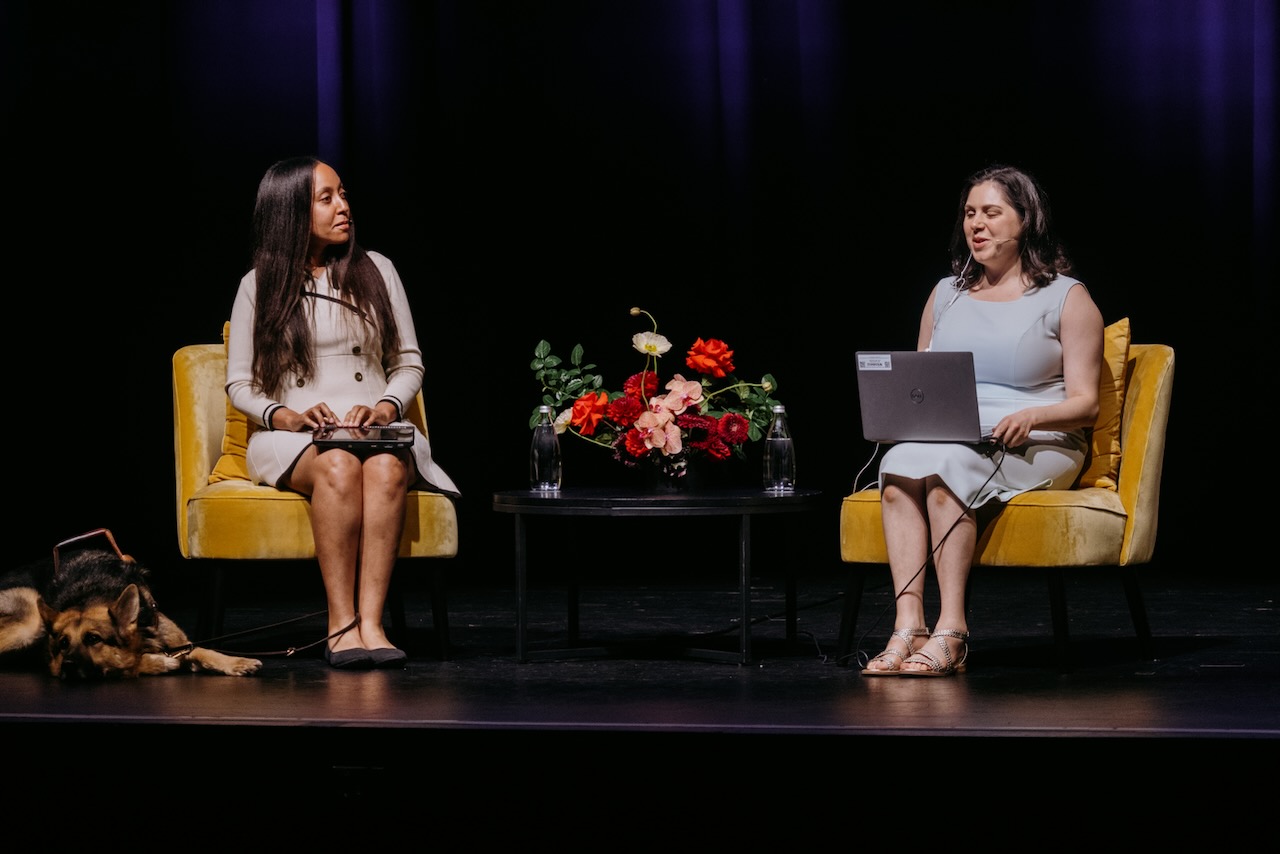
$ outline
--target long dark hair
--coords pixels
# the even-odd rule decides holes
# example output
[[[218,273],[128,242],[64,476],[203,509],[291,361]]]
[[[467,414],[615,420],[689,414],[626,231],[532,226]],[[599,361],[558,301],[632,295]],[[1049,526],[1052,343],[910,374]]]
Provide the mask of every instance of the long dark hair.
[[[253,216],[253,265],[256,277],[253,374],[263,394],[279,396],[285,377],[293,372],[305,380],[312,376],[314,359],[312,333],[304,292],[312,280],[308,251],[311,234],[315,167],[322,162],[315,157],[305,156],[281,160],[271,166],[260,181]],[[376,327],[383,353],[399,349],[398,331],[385,282],[374,263],[357,243],[353,222],[347,243],[328,246],[325,257],[328,273],[343,299],[358,307]]]
[[[996,183],[1002,188],[1003,194],[1016,211],[1023,225],[1020,241],[1020,257],[1023,270],[1029,279],[1033,289],[1047,286],[1058,274],[1069,275],[1073,268],[1064,248],[1053,233],[1051,212],[1048,197],[1034,178],[1022,170],[1010,166],[994,165],[977,172],[968,179],[960,194],[959,208],[951,243],[951,268],[957,279],[956,287],[968,290],[981,276],[983,266],[972,262],[964,232],[965,210],[969,194],[973,187],[986,182]]]

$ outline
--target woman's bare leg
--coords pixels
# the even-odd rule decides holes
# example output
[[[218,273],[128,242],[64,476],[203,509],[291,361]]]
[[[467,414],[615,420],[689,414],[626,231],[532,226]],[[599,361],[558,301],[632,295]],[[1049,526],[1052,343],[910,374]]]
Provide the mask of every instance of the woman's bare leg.
[[[358,614],[356,594],[360,536],[364,511],[362,466],[355,456],[337,449],[318,454],[311,447],[303,454],[290,476],[289,486],[310,496],[312,508],[312,526],[318,560],[327,598],[329,634],[341,632],[356,621]],[[330,641],[330,648],[336,652],[363,646],[359,631],[347,631]]]
[[[965,595],[977,540],[976,516],[936,477],[925,478],[926,502],[939,593],[940,607],[935,630],[950,630],[967,633],[967,614],[965,606]],[[946,644],[954,662],[960,662],[965,644],[959,639],[938,637],[933,640],[932,644]],[[903,670],[926,670],[929,666],[920,662],[908,662],[903,665]],[[935,658],[947,659],[937,650],[931,650]]]
[[[928,635],[914,634],[928,626],[924,613],[925,568],[929,559],[929,528],[926,521],[925,502],[925,481],[886,475],[881,502],[882,520],[895,596],[895,631],[911,632],[911,642],[896,634],[891,636],[883,654],[867,664],[869,670],[896,670],[903,659],[921,646]]]
[[[364,512],[359,544],[360,560],[358,583],[358,609],[360,617],[360,641],[368,649],[388,648],[394,646],[386,636],[382,620],[390,583],[405,522],[409,466],[394,454],[378,454],[365,460],[362,469]]]

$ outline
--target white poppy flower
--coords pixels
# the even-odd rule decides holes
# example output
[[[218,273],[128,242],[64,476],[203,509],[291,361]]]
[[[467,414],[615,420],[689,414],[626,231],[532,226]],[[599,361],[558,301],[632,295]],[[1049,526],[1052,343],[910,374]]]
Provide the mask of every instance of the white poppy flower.
[[[653,332],[643,332],[633,335],[632,340],[634,349],[648,356],[660,356],[670,350],[672,346],[670,341],[664,336]]]

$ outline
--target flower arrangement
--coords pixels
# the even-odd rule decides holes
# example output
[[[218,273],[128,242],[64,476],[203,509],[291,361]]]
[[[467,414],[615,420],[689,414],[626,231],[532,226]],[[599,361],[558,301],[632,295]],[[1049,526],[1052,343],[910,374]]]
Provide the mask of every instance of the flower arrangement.
[[[644,309],[631,308],[630,315],[648,317],[653,329],[632,336],[632,347],[645,357],[642,369],[625,380],[620,390],[607,390],[594,364],[585,364],[582,344],[575,346],[567,362],[552,353],[550,344],[544,339],[536,347],[531,367],[543,390],[541,405],[552,406],[557,434],[567,433],[612,450],[614,459],[631,468],[650,464],[671,478],[685,477],[690,461],[698,457],[719,460],[745,457],[745,443],[761,440],[770,426],[776,381],[766,373],[758,383],[743,382],[735,375],[734,352],[723,340],[698,338],[686,353],[685,364],[693,374],[672,373],[664,383],[657,361],[672,349],[671,341],[659,333],[656,319]],[[530,420],[531,427],[537,422],[537,406]]]

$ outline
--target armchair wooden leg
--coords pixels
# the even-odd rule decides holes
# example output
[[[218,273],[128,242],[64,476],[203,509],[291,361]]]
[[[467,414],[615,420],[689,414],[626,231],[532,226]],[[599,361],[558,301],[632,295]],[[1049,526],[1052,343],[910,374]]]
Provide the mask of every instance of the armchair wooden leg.
[[[849,666],[856,629],[858,615],[865,583],[866,568],[859,564],[850,564],[848,573],[841,620],[837,660],[838,666]]]
[[[431,565],[431,601],[433,626],[440,660],[448,660],[450,647],[446,583],[446,570],[443,559],[426,559]],[[393,637],[403,640],[407,631],[406,602],[404,594],[404,584],[400,568],[393,576],[388,592],[388,608],[393,631]]]
[[[403,587],[399,577],[399,573],[394,573],[388,591],[388,607],[394,638],[404,638],[407,625]]]
[[[447,598],[447,570],[442,560],[435,560],[432,577],[432,604],[433,624],[437,641],[439,659],[448,660],[450,656],[450,646]]]
[[[1131,616],[1137,635],[1140,655],[1146,660],[1151,660],[1155,658],[1152,642],[1152,638],[1144,600],[1139,586],[1136,572],[1133,567],[1125,567],[1121,569],[1122,579]]]
[[[1049,591],[1052,622],[1054,630],[1056,653],[1060,671],[1064,673],[1070,672],[1072,668],[1071,662],[1069,633],[1064,574],[1063,569],[1055,567],[1046,571]]]
[[[205,587],[205,595],[198,611],[195,637],[202,642],[222,635],[223,631],[225,608],[225,570],[221,563],[215,560],[206,568]]]

